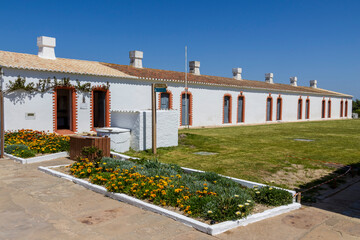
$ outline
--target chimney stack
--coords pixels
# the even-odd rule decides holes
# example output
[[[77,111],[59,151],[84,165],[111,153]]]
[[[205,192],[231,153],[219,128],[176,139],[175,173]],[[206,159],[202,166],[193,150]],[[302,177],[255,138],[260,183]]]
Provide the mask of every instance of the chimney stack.
[[[56,45],[56,38],[49,37],[43,36],[41,36],[37,38],[37,45],[39,48],[38,55],[40,58],[49,59],[55,60],[56,58],[55,53],[55,49],[54,49]]]
[[[130,62],[130,66],[137,68],[143,68],[142,63],[143,56],[143,52],[141,51],[133,50],[135,51],[130,51],[129,54]]]
[[[195,75],[200,75],[200,61],[190,61],[189,64],[189,68],[190,68],[189,72],[194,74]]]
[[[310,80],[310,87],[315,88],[317,88],[317,80]]]
[[[297,77],[290,77],[290,85],[295,86],[297,86]]]
[[[266,83],[270,83],[273,84],[274,83],[273,80],[273,73],[266,73],[265,76],[265,81]]]
[[[232,68],[233,78],[237,80],[242,80],[242,74],[241,76],[242,72],[242,68]]]

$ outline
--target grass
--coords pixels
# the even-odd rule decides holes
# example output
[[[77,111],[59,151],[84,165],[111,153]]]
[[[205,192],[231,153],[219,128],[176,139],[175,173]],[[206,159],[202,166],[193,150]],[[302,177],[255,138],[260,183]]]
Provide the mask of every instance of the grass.
[[[181,166],[219,173],[225,175],[260,182],[265,182],[264,177],[294,164],[303,165],[306,169],[323,168],[329,168],[323,164],[301,159],[288,158],[287,155],[345,164],[354,164],[360,162],[360,120],[338,120],[334,121],[305,122],[293,123],[273,124],[250,126],[242,126],[218,128],[184,129],[179,131],[179,147],[159,148],[156,156],[152,155],[151,150],[139,152],[132,151],[126,152],[129,156],[151,158],[157,157],[159,161],[167,163],[175,163]],[[200,151],[213,152],[219,154],[205,156],[193,154]],[[312,142],[293,141],[297,138],[315,140]]]

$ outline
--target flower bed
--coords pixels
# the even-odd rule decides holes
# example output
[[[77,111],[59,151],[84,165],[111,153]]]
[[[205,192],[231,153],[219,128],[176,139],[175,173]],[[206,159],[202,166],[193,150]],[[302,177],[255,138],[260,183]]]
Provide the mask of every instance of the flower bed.
[[[28,129],[23,129],[16,131],[9,131],[5,133],[5,147],[4,151],[9,154],[19,157],[24,158],[28,158],[33,157],[37,154],[57,153],[69,150],[69,137],[67,136],[58,135],[54,133],[47,133],[43,131],[36,131]]]
[[[121,161],[109,158],[104,158],[100,161],[90,161],[87,159],[82,159],[71,166],[70,170],[73,175],[79,178],[87,178],[91,183],[105,186],[108,191],[118,193],[123,193],[141,199],[145,199],[157,205],[164,206],[169,206],[182,211],[184,215],[194,218],[199,218],[212,224],[229,220],[233,220],[243,218],[251,214],[256,204],[263,204],[271,206],[278,206],[293,203],[293,196],[287,191],[270,187],[254,188],[250,189],[240,185],[230,179],[209,172],[188,174],[176,164],[163,164],[156,161],[142,160]]]

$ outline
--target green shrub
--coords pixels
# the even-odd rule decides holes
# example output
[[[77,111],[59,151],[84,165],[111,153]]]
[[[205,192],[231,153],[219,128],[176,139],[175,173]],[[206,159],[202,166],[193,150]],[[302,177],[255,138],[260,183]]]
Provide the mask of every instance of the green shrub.
[[[21,144],[16,144],[12,145],[9,145],[4,148],[4,151],[9,154],[19,157],[24,158],[28,158],[33,157],[36,155],[34,151],[30,150],[28,146]]]
[[[293,200],[293,198],[292,194],[284,190],[283,190],[276,188],[266,186],[266,187],[259,188],[261,189],[255,188],[250,190],[251,194],[256,202],[259,203],[272,206],[278,206],[287,204],[291,204]]]

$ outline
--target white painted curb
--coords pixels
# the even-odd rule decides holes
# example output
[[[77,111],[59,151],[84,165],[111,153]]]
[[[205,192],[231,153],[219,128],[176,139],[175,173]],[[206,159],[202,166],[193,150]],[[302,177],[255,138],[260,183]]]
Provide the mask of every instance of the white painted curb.
[[[17,162],[24,164],[28,164],[33,163],[47,161],[63,157],[67,157],[69,153],[65,152],[57,152],[59,153],[47,154],[47,155],[30,158],[21,158],[10,154],[4,153],[4,155],[11,159],[12,159]]]
[[[272,217],[297,209],[301,207],[301,204],[295,202],[291,204],[278,207],[264,211],[264,212],[251,215],[243,219],[231,221],[228,221],[213,225],[209,225],[205,223],[198,221],[180,214],[170,211],[158,206],[148,203],[142,201],[133,197],[124,194],[108,192],[104,187],[90,183],[87,181],[50,169],[66,165],[59,165],[61,166],[38,167],[39,170],[48,174],[58,177],[66,179],[82,186],[96,192],[120,201],[163,215],[183,223],[196,229],[200,231],[208,234],[213,235],[219,234],[239,226],[243,226]]]

